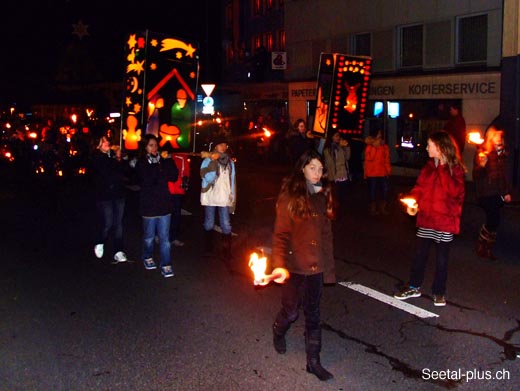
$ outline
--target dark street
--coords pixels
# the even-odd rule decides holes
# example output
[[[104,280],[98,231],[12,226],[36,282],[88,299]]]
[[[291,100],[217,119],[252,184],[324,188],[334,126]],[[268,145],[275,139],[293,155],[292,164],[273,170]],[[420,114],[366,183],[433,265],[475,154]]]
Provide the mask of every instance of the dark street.
[[[407,280],[414,247],[415,221],[400,206],[396,196],[412,188],[414,177],[391,177],[393,200],[389,216],[367,216],[366,185],[363,180],[350,184],[348,205],[334,225],[337,284],[325,287],[321,310],[323,337],[322,363],[335,377],[324,383],[305,371],[304,327],[302,314],[287,334],[287,353],[281,356],[273,350],[271,326],[280,304],[280,288],[274,283],[262,288],[254,287],[247,256],[258,246],[270,247],[276,197],[285,166],[243,167],[237,162],[238,199],[236,215],[232,216],[234,257],[226,262],[203,256],[202,223],[197,174],[183,207],[190,215],[183,216],[183,247],[171,247],[175,277],[164,279],[158,270],[145,270],[141,260],[141,219],[137,211],[137,191],[128,189],[125,222],[125,243],[130,262],[114,264],[108,249],[104,258],[97,259],[93,252],[96,217],[91,193],[84,178],[56,181],[23,181],[5,177],[0,194],[1,227],[0,284],[0,390],[32,390],[373,390],[520,390],[519,358],[520,346],[520,254],[520,210],[517,204],[505,208],[496,251],[497,262],[477,258],[473,248],[483,216],[474,199],[471,183],[467,183],[461,234],[454,239],[451,255],[446,308],[433,307],[430,289],[434,264],[431,256],[422,297],[406,302],[437,316],[420,318],[352,288],[359,287],[390,296]]]

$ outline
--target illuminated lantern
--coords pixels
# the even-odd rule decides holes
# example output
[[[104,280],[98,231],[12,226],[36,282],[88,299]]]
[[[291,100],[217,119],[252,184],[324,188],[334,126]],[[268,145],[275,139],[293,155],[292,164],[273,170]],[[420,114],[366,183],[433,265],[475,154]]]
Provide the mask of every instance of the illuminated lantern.
[[[127,150],[137,150],[139,143],[141,140],[141,129],[136,129],[138,122],[135,116],[127,116],[127,125],[128,129],[123,129],[123,135],[124,145]]]
[[[178,140],[181,133],[179,128],[177,126],[173,125],[162,124],[159,132],[161,140],[159,144],[160,147],[163,147],[166,143],[170,143],[173,148],[179,148]]]
[[[320,66],[318,76],[316,111],[312,128],[312,134],[325,139],[330,130],[354,136],[361,136],[363,132],[363,127],[371,68],[371,57],[351,56],[335,53],[322,53],[320,59]]]
[[[125,50],[125,93],[122,114],[122,121],[128,125],[124,138],[124,149],[137,149],[137,143],[141,136],[141,128],[145,134],[153,134],[161,138],[160,146],[164,146],[169,143],[173,149],[190,150],[192,146],[196,105],[196,95],[198,75],[198,44],[178,38],[147,30],[127,35]]]

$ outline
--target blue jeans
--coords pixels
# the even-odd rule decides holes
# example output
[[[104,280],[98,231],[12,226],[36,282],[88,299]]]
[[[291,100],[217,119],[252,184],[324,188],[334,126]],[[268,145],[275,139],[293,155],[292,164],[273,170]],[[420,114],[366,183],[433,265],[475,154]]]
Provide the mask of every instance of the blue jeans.
[[[110,231],[113,228],[114,253],[116,253],[123,250],[123,225],[122,223],[125,205],[125,198],[106,201],[98,201],[96,205],[99,217],[100,225],[100,229],[98,232],[96,239],[96,244],[104,244],[108,239]]]
[[[219,216],[219,223],[223,234],[227,235],[231,233],[232,229],[230,221],[230,216],[229,207],[204,206],[204,231],[211,231],[215,224],[215,211],[218,210]]]
[[[154,250],[155,236],[159,237],[160,267],[161,266],[171,265],[171,245],[169,239],[169,232],[171,216],[172,215],[168,214],[167,215],[155,217],[143,217],[143,248],[142,256],[143,260],[153,257]]]

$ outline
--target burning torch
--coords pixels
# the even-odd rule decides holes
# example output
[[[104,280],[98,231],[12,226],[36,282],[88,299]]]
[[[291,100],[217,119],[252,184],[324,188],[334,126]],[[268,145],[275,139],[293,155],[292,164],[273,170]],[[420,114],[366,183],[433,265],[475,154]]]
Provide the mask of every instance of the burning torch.
[[[483,144],[484,140],[481,135],[479,131],[473,131],[475,132],[470,132],[468,135],[468,143],[479,145]],[[482,151],[478,153],[478,162],[481,167],[485,166],[488,160],[486,152]]]
[[[484,141],[479,131],[475,131],[468,133],[468,139],[467,137],[468,143],[469,143],[477,145],[481,145]]]
[[[406,197],[400,199],[401,202],[407,206],[406,212],[411,216],[413,216],[417,214],[418,210],[418,205],[415,199],[410,197]]]
[[[249,262],[249,266],[253,272],[254,276],[254,285],[264,286],[268,284],[272,281],[282,284],[289,277],[289,273],[286,269],[282,268],[275,268],[270,275],[266,275],[265,273],[267,265],[267,258],[263,256],[261,257],[254,251],[250,256]]]

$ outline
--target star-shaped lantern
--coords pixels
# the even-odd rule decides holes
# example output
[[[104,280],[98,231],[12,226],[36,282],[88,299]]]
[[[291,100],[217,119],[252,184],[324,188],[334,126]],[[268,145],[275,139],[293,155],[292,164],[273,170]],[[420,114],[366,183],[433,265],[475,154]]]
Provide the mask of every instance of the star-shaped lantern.
[[[79,20],[78,23],[71,25],[73,26],[73,30],[72,35],[77,35],[80,40],[84,37],[89,35],[88,29],[89,25],[84,24],[82,20]]]

